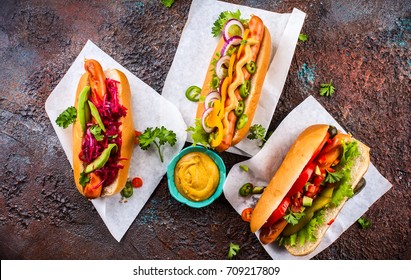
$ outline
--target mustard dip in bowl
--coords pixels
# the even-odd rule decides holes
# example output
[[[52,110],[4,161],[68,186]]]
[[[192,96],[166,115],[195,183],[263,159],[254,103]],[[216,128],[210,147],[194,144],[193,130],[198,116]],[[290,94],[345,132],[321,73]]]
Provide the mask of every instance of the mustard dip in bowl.
[[[178,201],[194,208],[199,208],[207,206],[220,196],[223,190],[223,185],[226,178],[226,169],[223,161],[220,156],[214,152],[201,146],[191,146],[184,149],[170,161],[167,169],[168,185],[169,190],[172,196]]]

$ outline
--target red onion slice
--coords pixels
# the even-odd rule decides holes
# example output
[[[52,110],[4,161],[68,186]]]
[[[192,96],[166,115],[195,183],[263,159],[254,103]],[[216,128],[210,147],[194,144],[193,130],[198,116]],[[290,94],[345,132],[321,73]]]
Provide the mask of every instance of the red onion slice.
[[[221,51],[221,56],[225,56],[227,55],[226,53],[230,48],[232,46],[236,46],[240,44],[242,40],[242,37],[238,36],[234,36],[229,39],[229,40],[225,42]]]
[[[201,122],[202,120],[202,126],[205,132],[207,133],[211,133],[213,130],[213,128],[208,127],[206,124],[206,119],[211,112],[212,112],[214,108],[212,107],[210,108],[209,108],[203,112]]]
[[[212,105],[215,100],[217,100],[221,99],[221,95],[216,91],[213,91],[209,93],[205,98],[204,104],[205,110],[209,109]]]
[[[244,28],[242,24],[239,20],[235,19],[231,19],[226,22],[226,23],[223,30],[223,36],[225,41],[226,41],[235,36],[230,36],[229,31],[230,27],[233,26],[237,26],[241,29],[241,33],[240,37],[242,38],[244,34]]]
[[[220,80],[227,76],[228,66],[229,68],[230,57],[228,56],[223,56],[217,61],[216,68],[216,74],[217,76]]]

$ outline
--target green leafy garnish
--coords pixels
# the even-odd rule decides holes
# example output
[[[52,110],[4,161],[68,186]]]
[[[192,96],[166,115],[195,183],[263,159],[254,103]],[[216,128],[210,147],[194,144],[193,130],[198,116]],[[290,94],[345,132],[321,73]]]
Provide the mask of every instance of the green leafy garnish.
[[[333,172],[329,172],[327,169],[327,174],[325,180],[325,182],[332,183],[330,184],[338,182],[343,178],[345,174],[344,170],[337,171]]]
[[[61,127],[66,128],[76,120],[77,115],[77,111],[75,107],[74,106],[70,106],[72,107],[69,107],[58,116],[56,120],[56,124]]]
[[[230,243],[228,254],[228,259],[232,259],[237,254],[240,249],[240,246],[238,244]]]
[[[188,127],[186,131],[188,132],[192,132],[191,138],[192,136],[193,144],[194,146],[198,144],[202,145],[205,147],[210,147],[209,142],[209,134],[203,129],[200,118],[196,118],[194,126]]]
[[[246,21],[240,18],[241,14],[240,10],[238,10],[235,12],[226,11],[221,13],[218,18],[214,23],[213,27],[212,28],[212,35],[215,37],[219,36],[221,33],[223,29],[226,22],[230,19],[234,18],[238,20],[243,23]]]
[[[91,126],[90,129],[90,133],[94,135],[95,139],[98,141],[102,141],[104,138],[104,134],[102,134],[102,130],[100,126],[96,124],[96,125]]]
[[[351,169],[354,163],[355,158],[360,155],[358,150],[358,146],[356,141],[343,141],[342,144],[343,149],[343,153],[340,161],[336,168],[340,172],[344,174],[339,182],[338,188],[334,191],[332,196],[331,203],[333,206],[337,206],[343,201],[345,197],[351,198],[354,194],[353,188],[350,183],[351,173]]]
[[[255,124],[251,126],[249,130],[249,135],[248,133],[247,138],[251,140],[260,139],[262,142],[263,143],[259,146],[262,147],[267,140],[265,138],[266,130],[262,125],[258,124]]]
[[[90,178],[88,174],[84,172],[82,172],[80,173],[79,184],[84,187],[85,187],[90,180]]]
[[[170,146],[174,146],[177,140],[176,135],[173,131],[169,130],[167,130],[163,125],[161,128],[157,127],[156,128],[148,127],[139,137],[139,145],[141,149],[146,150],[150,147],[152,143],[156,146],[160,157],[161,162],[163,162],[163,156],[162,152],[160,148],[161,146],[166,144],[167,142]]]
[[[308,41],[308,35],[301,33],[300,32],[298,39],[299,41],[304,42]]]
[[[292,246],[296,246],[297,242],[302,246],[304,245],[306,241],[313,242],[317,239],[316,238],[314,234],[316,227],[324,223],[324,212],[325,211],[321,210],[315,213],[313,217],[308,224],[304,226],[301,230],[296,233],[286,237],[284,236],[280,237],[279,240],[279,245],[282,246],[287,244]]]
[[[322,96],[332,96],[335,91],[335,89],[333,85],[332,84],[332,80],[329,80],[331,81],[327,84],[321,84],[320,90],[319,93]]]
[[[288,211],[288,212],[284,217],[284,218],[289,224],[296,225],[301,218],[305,216],[305,213],[303,212],[298,212]]]
[[[175,1],[176,0],[161,0],[161,2],[165,7],[170,8],[173,4]]]
[[[367,229],[371,226],[371,222],[366,218],[364,217],[362,217],[357,220],[357,221],[360,225],[362,229]]]

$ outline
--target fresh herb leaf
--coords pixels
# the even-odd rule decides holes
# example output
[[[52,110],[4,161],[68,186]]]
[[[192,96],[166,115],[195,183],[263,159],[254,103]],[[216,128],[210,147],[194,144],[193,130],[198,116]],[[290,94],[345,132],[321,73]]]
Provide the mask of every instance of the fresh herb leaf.
[[[308,41],[308,35],[301,33],[300,32],[298,39],[299,41],[304,42]]]
[[[166,144],[167,142],[170,146],[174,146],[177,140],[176,135],[172,130],[168,130],[163,125],[161,128],[157,127],[156,128],[148,127],[139,137],[139,145],[141,149],[146,150],[153,144],[155,145],[158,151],[160,158],[161,162],[163,162],[163,154],[160,148],[162,146]]]
[[[161,0],[161,2],[165,7],[170,8],[173,4],[175,1],[176,0]]]
[[[198,144],[202,145],[207,148],[210,147],[209,142],[209,134],[203,129],[200,118],[196,118],[194,126],[190,126],[186,131],[188,132],[192,132],[191,138],[192,136],[193,144],[194,146]]]
[[[298,212],[288,211],[288,212],[284,217],[284,218],[289,224],[296,225],[300,219],[304,216],[305,216],[305,213],[303,212]]]
[[[327,84],[321,84],[320,90],[319,93],[322,96],[332,96],[335,91],[335,89],[333,85],[332,84],[332,80],[329,80],[331,81]]]
[[[96,125],[91,126],[90,129],[90,133],[94,135],[95,139],[98,141],[102,141],[104,138],[104,134],[102,134],[102,130],[100,126],[96,124]]]
[[[330,184],[338,182],[343,178],[345,174],[344,170],[338,170],[340,171],[331,172],[327,171],[327,176],[326,174],[325,182],[332,183]]]
[[[233,257],[237,255],[238,251],[240,250],[240,246],[238,244],[230,243],[228,254],[228,259],[232,259]]]
[[[246,21],[242,19],[241,18],[241,14],[240,10],[238,10],[235,12],[226,11],[221,13],[218,18],[214,23],[212,29],[212,35],[215,37],[219,36],[221,33],[223,29],[226,22],[230,19],[234,18],[242,22],[243,23]]]
[[[326,213],[322,210],[320,210],[315,213],[313,217],[308,224],[304,226],[301,230],[296,233],[286,237],[284,236],[279,238],[279,245],[282,246],[287,244],[291,246],[296,246],[298,242],[302,247],[307,241],[312,242],[316,241],[315,231],[318,226],[323,224],[324,222],[324,213]]]
[[[61,127],[66,128],[76,120],[77,115],[77,111],[75,107],[74,106],[70,106],[72,107],[69,107],[58,116],[56,120],[56,124]]]
[[[262,125],[258,124],[255,124],[251,126],[249,130],[249,135],[248,133],[247,138],[251,140],[260,139],[262,142],[263,143],[259,146],[262,147],[267,140],[265,138],[266,130]]]
[[[362,217],[357,220],[357,221],[360,225],[362,229],[367,229],[371,226],[371,222],[366,218],[364,217]]]
[[[86,186],[89,181],[90,183],[90,176],[84,172],[82,172],[80,173],[79,184],[84,187]]]

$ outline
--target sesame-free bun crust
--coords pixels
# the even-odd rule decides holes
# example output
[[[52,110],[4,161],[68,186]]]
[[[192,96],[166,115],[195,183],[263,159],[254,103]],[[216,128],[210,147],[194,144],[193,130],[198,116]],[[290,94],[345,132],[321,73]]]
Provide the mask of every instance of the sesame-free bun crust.
[[[131,95],[129,83],[126,76],[120,71],[116,69],[109,69],[104,71],[105,77],[119,82],[118,87],[119,96],[119,101],[127,110],[127,114],[119,120],[121,123],[120,130],[122,134],[122,143],[119,158],[125,159],[121,161],[123,168],[119,170],[116,180],[110,185],[103,188],[101,196],[109,196],[119,193],[125,185],[128,178],[128,173],[130,165],[130,160],[133,152],[135,135],[133,120],[133,115],[131,103]],[[84,195],[83,188],[79,183],[80,173],[84,171],[84,167],[78,156],[81,150],[81,145],[83,138],[83,133],[78,120],[76,120],[73,125],[73,168],[75,183],[79,192]],[[84,86],[89,85],[89,74],[86,72],[80,79],[77,90],[75,104],[76,110],[79,95]]]

